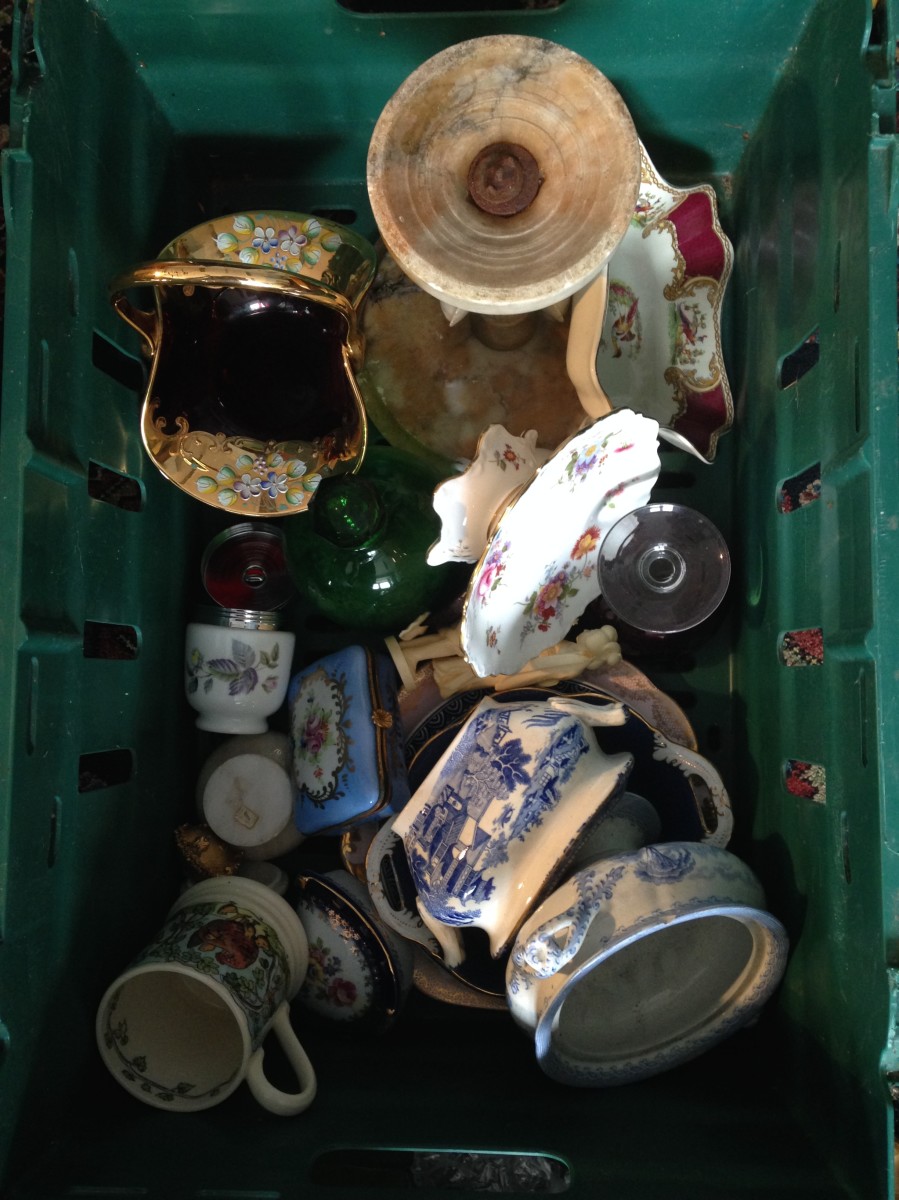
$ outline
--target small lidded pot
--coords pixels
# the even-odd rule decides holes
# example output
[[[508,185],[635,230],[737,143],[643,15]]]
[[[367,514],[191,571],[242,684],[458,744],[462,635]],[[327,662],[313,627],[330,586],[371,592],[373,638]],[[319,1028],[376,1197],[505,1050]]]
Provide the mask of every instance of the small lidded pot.
[[[277,711],[285,700],[296,636],[282,628],[283,616],[277,612],[256,610],[202,607],[186,629],[184,675],[187,700],[198,713],[196,727],[213,732],[231,734],[253,734],[266,732],[268,726],[267,718]]]

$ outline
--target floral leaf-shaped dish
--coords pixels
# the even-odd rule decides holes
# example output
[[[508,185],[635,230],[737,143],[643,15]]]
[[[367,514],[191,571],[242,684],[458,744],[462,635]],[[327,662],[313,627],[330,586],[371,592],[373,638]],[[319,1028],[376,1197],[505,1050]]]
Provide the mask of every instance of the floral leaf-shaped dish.
[[[559,642],[599,592],[595,555],[604,536],[619,518],[646,503],[660,470],[657,421],[625,409],[608,414],[566,442],[539,470],[524,491],[509,503],[474,572],[467,592],[461,629],[462,650],[469,663],[480,676],[515,673],[538,654]]]
[[[706,462],[714,459],[718,438],[733,425],[733,403],[722,355],[720,315],[733,258],[732,245],[719,224],[715,193],[709,184],[679,190],[660,178],[643,147],[641,186],[629,227],[610,258],[608,303],[596,362],[597,376],[614,406],[638,410],[685,437]]]

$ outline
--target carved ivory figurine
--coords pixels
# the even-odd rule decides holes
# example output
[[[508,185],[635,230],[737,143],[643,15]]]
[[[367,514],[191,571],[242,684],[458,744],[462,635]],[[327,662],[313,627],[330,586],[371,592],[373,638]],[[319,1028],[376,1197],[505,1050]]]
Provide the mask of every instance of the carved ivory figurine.
[[[387,637],[385,641],[405,687],[414,687],[418,667],[423,661],[431,660],[434,679],[443,698],[475,688],[492,689],[498,691],[531,686],[553,686],[564,679],[575,678],[587,670],[615,666],[622,658],[616,630],[608,625],[581,632],[574,641],[563,640],[526,663],[520,672],[510,675],[478,676],[462,655],[459,624],[428,634],[422,634],[423,625],[420,619],[397,637]]]

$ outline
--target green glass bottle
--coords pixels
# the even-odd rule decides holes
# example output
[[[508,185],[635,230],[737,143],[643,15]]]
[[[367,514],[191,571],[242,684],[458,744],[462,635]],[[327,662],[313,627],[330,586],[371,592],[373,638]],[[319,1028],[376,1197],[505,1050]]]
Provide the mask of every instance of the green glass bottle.
[[[453,563],[432,566],[427,563],[427,551],[440,535],[440,519],[433,509],[433,490],[442,479],[429,466],[404,450],[389,446],[371,445],[357,474],[331,477],[321,483],[308,513],[283,523],[287,567],[302,599],[319,613],[342,627],[396,634],[423,612],[437,610],[463,594],[472,570],[470,565]]]

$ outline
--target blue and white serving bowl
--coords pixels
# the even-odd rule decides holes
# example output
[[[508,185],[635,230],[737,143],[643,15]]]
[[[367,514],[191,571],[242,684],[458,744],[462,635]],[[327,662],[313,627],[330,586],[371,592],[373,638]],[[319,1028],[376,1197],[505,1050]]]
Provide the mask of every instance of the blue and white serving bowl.
[[[703,843],[667,842],[601,858],[575,873],[535,909],[520,929],[507,964],[507,997],[514,1020],[534,1037],[538,1062],[545,1074],[560,1082],[584,1086],[606,1086],[640,1080],[691,1060],[754,1020],[781,980],[787,961],[788,939],[783,925],[766,910],[762,886],[747,864],[727,850]]]

